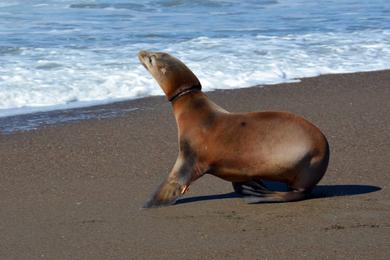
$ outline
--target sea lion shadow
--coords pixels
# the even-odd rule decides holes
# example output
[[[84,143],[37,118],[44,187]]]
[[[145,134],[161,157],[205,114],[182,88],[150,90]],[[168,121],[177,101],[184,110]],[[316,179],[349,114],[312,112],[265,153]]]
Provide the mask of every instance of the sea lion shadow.
[[[345,196],[350,196],[364,194],[374,192],[381,190],[381,188],[377,186],[367,185],[318,185],[314,187],[314,188],[308,199],[312,199],[332,197]],[[182,204],[202,201],[226,199],[239,198],[243,197],[233,191],[228,193],[210,195],[206,195],[183,198],[177,201],[176,204]],[[271,182],[266,182],[267,187],[272,190],[277,191],[287,191],[286,186],[281,183]]]
[[[314,188],[310,198],[314,199],[317,198],[335,197],[340,196],[350,196],[364,194],[374,192],[381,190],[381,188],[377,186],[367,185],[319,185],[315,187]]]
[[[180,199],[174,204],[183,204],[187,203],[203,201],[212,200],[229,199],[233,198],[237,198],[241,197],[240,195],[234,192],[230,192],[228,193],[219,194],[209,195],[196,196],[185,198]]]

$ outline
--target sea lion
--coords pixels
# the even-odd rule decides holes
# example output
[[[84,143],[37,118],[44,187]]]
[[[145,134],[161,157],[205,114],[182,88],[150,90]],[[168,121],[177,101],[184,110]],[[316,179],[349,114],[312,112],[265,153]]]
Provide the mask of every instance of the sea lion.
[[[201,90],[201,85],[198,79],[186,65],[176,58],[166,53],[141,51],[138,55],[140,61],[158,83],[171,103],[178,128],[179,151],[176,163],[168,176],[144,207],[157,207],[173,204],[180,196],[186,192],[190,184],[205,174],[211,174],[232,183],[234,190],[245,198],[248,203],[269,202],[284,202],[301,200],[305,198],[324,175],[329,161],[329,146],[325,135],[315,126],[300,116],[287,112],[271,112],[230,113],[212,102]],[[270,191],[261,181],[268,180],[282,182],[288,185],[289,191],[285,192]]]

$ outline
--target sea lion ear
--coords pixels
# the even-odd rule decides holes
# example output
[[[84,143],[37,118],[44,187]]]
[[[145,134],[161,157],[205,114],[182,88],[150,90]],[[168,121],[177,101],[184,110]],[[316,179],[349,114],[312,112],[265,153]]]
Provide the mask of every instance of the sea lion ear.
[[[158,187],[158,188],[156,192],[152,195],[151,199],[145,203],[143,207],[146,208],[152,208],[166,206],[174,204],[182,193],[181,191],[183,190],[183,185],[179,184],[180,183],[169,181],[171,182],[165,181]]]
[[[161,69],[160,67],[160,71],[161,71],[163,75],[165,75],[167,71],[166,67],[162,67]]]

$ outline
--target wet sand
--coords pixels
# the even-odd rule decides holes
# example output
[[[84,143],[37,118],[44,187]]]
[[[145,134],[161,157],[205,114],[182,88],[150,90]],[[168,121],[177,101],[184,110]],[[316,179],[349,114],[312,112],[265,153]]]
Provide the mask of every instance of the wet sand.
[[[328,138],[331,148],[331,159],[327,173],[315,190],[312,199],[293,203],[248,205],[232,192],[231,184],[211,176],[205,176],[191,186],[190,191],[174,206],[142,211],[142,205],[168,173],[176,158],[177,144],[176,127],[169,103],[162,97],[154,97],[109,105],[105,107],[130,110],[117,117],[89,120],[45,127],[32,131],[0,134],[0,259],[244,259],[386,259],[390,253],[390,71],[332,75],[304,79],[299,83],[214,92],[207,94],[217,103],[232,112],[271,110],[291,111],[302,115],[320,127]]]

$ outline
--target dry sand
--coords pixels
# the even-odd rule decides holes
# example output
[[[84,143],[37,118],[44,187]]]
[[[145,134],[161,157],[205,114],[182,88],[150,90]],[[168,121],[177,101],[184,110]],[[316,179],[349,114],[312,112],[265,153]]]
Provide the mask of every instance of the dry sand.
[[[315,190],[313,199],[293,203],[248,205],[232,192],[231,184],[211,176],[205,176],[191,186],[190,190],[177,205],[158,209],[142,210],[142,205],[168,173],[175,160],[177,152],[176,126],[169,103],[161,96],[110,105],[115,108],[139,108],[116,118],[87,120],[69,124],[51,126],[28,132],[18,132],[10,135],[0,134],[0,259],[245,259],[389,259],[390,249],[390,71],[374,72],[323,76],[305,79],[298,83],[208,93],[210,98],[230,111],[288,110],[302,115],[320,127],[327,136],[331,147],[331,161],[326,175]]]

